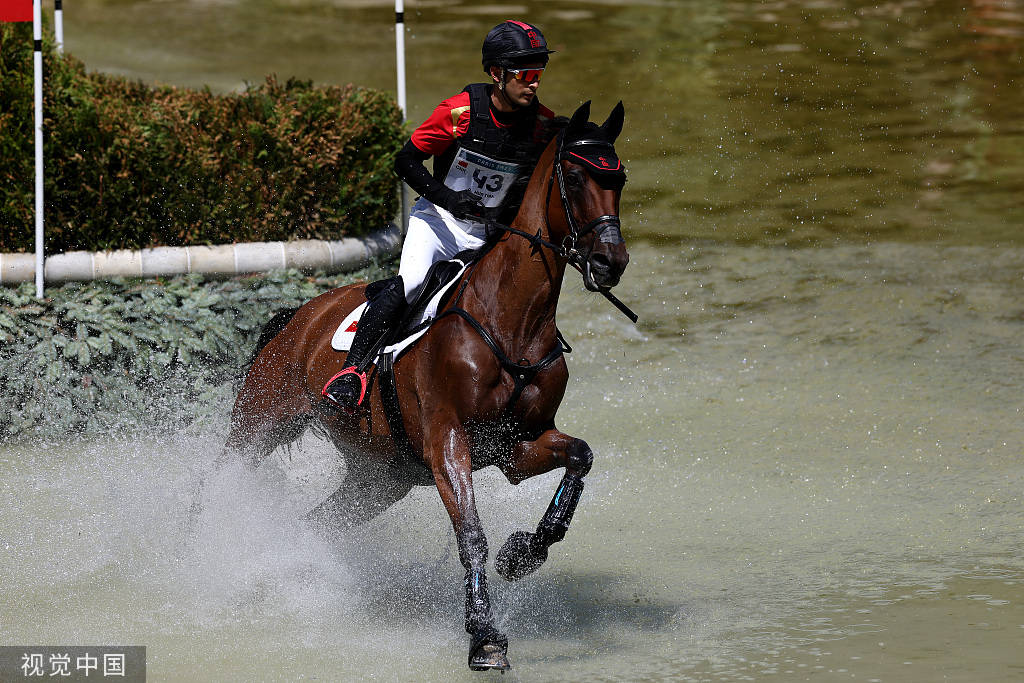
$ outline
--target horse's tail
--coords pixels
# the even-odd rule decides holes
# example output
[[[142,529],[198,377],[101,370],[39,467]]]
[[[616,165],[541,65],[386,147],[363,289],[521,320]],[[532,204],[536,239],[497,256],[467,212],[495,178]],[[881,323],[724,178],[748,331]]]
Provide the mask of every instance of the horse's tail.
[[[275,314],[263,327],[251,358],[246,368],[246,373],[251,368],[259,354],[284,328],[288,324],[298,311],[300,307],[295,307],[282,310]]]

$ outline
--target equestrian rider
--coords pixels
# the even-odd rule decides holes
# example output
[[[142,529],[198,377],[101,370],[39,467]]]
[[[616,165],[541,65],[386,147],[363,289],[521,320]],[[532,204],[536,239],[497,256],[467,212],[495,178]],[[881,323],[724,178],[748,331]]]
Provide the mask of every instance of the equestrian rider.
[[[508,20],[490,30],[482,45],[482,65],[492,82],[467,85],[462,92],[443,101],[423,124],[418,127],[395,159],[395,173],[421,196],[411,210],[397,277],[368,286],[368,305],[359,322],[345,368],[326,384],[321,392],[327,404],[351,410],[362,403],[367,392],[367,367],[374,359],[366,357],[417,296],[430,266],[437,261],[451,258],[461,251],[483,247],[486,238],[484,217],[492,217],[507,225],[515,216],[529,178],[550,136],[554,114],[537,100],[536,92],[550,52],[539,28],[525,22]],[[430,156],[434,157],[432,175],[423,163]]]

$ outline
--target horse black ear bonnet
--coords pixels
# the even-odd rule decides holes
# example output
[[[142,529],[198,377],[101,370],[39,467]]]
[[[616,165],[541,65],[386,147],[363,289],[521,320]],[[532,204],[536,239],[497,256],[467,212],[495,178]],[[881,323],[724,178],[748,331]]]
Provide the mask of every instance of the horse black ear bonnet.
[[[626,180],[625,168],[615,151],[613,144],[605,141],[598,127],[594,126],[582,134],[581,138],[576,140],[569,139],[562,142],[561,151],[561,158],[585,168],[594,180],[605,189],[621,189]]]
[[[624,176],[625,170],[612,145],[603,141],[594,139],[585,139],[574,142],[566,142],[563,149],[563,158],[574,163],[584,166],[590,173],[602,175],[619,175]]]
[[[600,126],[588,121],[591,102],[587,101],[578,108],[560,133],[559,148],[559,158],[584,167],[592,177],[603,186],[621,185],[625,180],[625,169],[614,148],[614,142],[621,132],[624,113],[622,102],[618,103],[606,121]]]

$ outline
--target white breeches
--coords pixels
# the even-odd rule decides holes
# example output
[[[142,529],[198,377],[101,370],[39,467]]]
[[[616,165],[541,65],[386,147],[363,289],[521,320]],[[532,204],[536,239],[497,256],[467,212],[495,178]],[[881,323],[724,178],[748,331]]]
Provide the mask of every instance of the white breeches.
[[[463,250],[480,248],[484,243],[482,224],[457,220],[446,211],[421,198],[413,207],[409,219],[409,224],[402,251],[399,272],[402,277],[407,302],[412,303],[420,288],[431,265],[440,260],[450,259]],[[479,236],[466,231],[482,232]]]

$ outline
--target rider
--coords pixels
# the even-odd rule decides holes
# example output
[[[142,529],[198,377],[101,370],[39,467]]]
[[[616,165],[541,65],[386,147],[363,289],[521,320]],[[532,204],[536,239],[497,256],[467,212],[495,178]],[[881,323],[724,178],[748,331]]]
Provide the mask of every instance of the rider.
[[[480,248],[487,238],[484,217],[492,217],[507,225],[513,219],[537,160],[550,137],[554,114],[537,100],[536,92],[550,52],[539,28],[526,22],[508,20],[491,29],[482,45],[482,65],[492,82],[468,85],[462,92],[443,101],[416,131],[395,158],[395,173],[421,196],[411,209],[398,275],[368,288],[369,305],[361,317],[347,359],[347,366],[324,386],[322,394],[327,402],[350,410],[363,402],[367,386],[366,367],[374,359],[366,357],[417,294],[432,263],[451,258],[462,250]],[[422,162],[433,155],[433,175]]]

